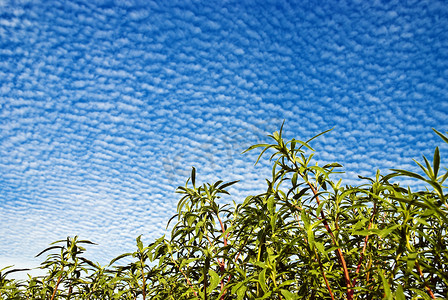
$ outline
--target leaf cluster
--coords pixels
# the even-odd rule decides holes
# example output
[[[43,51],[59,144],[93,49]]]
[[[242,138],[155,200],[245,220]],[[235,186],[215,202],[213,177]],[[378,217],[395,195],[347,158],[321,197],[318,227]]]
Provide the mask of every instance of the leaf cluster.
[[[261,194],[249,196],[241,203],[224,200],[230,196],[227,189],[238,182],[221,182],[197,184],[195,167],[184,186],[176,190],[181,196],[176,213],[168,223],[174,222],[170,238],[164,236],[145,246],[139,236],[136,240],[136,252],[119,255],[106,266],[101,266],[85,258],[83,244],[94,244],[76,237],[58,241],[37,255],[49,253],[41,267],[47,274],[20,281],[7,278],[11,273],[25,270],[6,268],[0,270],[0,299],[283,299],[448,299],[448,240],[447,229],[448,207],[445,181],[448,177],[448,169],[442,170],[439,149],[435,149],[432,164],[425,156],[422,163],[416,162],[424,174],[398,169],[384,176],[378,172],[374,178],[359,177],[365,182],[358,186],[342,186],[342,182],[332,180],[343,166],[335,162],[321,166],[313,160],[314,150],[309,143],[326,131],[306,141],[295,140],[285,141],[281,130],[270,135],[271,143],[254,145],[245,151],[263,148],[256,162],[266,153],[271,153],[272,172],[266,182],[266,190]],[[398,179],[407,176],[425,184],[425,190],[416,191],[400,186]],[[126,256],[132,262],[122,265],[117,264]],[[448,138],[443,134],[434,130],[447,144]]]

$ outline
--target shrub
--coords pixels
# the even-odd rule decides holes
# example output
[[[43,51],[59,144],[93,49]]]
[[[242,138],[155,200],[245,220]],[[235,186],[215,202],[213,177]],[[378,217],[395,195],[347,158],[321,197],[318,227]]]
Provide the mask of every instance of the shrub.
[[[269,136],[273,143],[254,145],[245,151],[263,148],[256,162],[266,153],[271,153],[272,175],[266,182],[266,191],[261,194],[247,197],[243,203],[220,204],[227,189],[237,181],[197,184],[195,167],[185,185],[176,189],[181,195],[176,214],[169,222],[175,221],[170,238],[163,237],[146,246],[137,238],[136,252],[121,254],[105,267],[93,263],[82,256],[85,249],[79,245],[92,242],[70,238],[56,243],[39,254],[59,250],[48,256],[40,267],[47,270],[47,275],[20,281],[7,279],[6,275],[17,270],[0,269],[0,294],[3,299],[246,299],[434,299],[448,298],[448,253],[447,220],[448,206],[444,183],[448,176],[448,169],[441,171],[439,148],[435,149],[432,164],[423,156],[424,164],[417,163],[424,175],[404,170],[392,169],[392,173],[383,175],[378,172],[374,178],[359,177],[365,182],[359,186],[345,186],[332,180],[333,176],[342,166],[336,162],[320,166],[313,161],[314,150],[309,143],[324,132],[304,142],[295,139],[285,142],[281,130]],[[427,189],[415,191],[400,185],[397,180],[403,177],[409,177],[424,183]],[[117,265],[118,260],[131,256],[132,262],[125,265]],[[447,144],[448,137],[434,130]]]

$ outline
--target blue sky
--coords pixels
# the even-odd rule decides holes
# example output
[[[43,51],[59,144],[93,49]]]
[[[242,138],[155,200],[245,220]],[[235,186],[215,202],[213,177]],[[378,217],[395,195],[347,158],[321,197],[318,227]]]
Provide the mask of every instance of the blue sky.
[[[240,201],[246,196],[263,191],[265,178],[270,176],[268,161],[254,166],[257,153],[241,154],[251,144],[267,141],[266,135],[278,130],[285,119],[285,137],[305,140],[322,131],[334,127],[333,131],[312,144],[319,162],[338,162],[344,165],[346,185],[358,182],[357,175],[372,176],[378,168],[387,174],[389,168],[415,169],[412,159],[431,155],[437,145],[441,145],[442,163],[448,149],[432,131],[432,127],[444,132],[448,130],[448,4],[444,1],[109,1],[0,1],[0,268],[10,264],[19,266],[35,264],[33,257],[53,241],[76,235],[100,244],[88,248],[86,256],[103,264],[122,253],[132,251],[139,234],[146,243],[162,235],[167,221],[174,213],[179,197],[173,191],[188,178],[192,166],[196,166],[199,182],[242,180],[231,190],[233,199]]]

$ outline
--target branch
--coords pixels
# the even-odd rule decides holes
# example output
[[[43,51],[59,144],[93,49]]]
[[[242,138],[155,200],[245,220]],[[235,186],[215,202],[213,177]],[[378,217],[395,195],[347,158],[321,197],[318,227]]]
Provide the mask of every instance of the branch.
[[[425,287],[430,295],[432,299],[436,299],[436,298],[428,284],[424,277],[417,259],[416,263],[416,267],[418,271],[420,276],[424,282],[425,283]]]
[[[352,300],[353,298],[353,292],[354,292],[351,288],[351,282],[350,277],[346,263],[341,249],[337,248],[335,251],[337,257],[342,266],[345,281],[347,288],[347,300]],[[321,218],[322,216],[324,226],[330,235],[332,239],[334,244],[336,245],[336,239],[332,231],[322,210],[321,211]],[[306,180],[306,182],[311,189],[316,199],[317,204],[320,205],[320,201],[319,199],[318,192],[315,188],[310,182]],[[304,178],[304,176],[300,173],[299,173],[302,178]]]
[[[187,283],[191,289],[192,289],[195,296],[197,297],[197,294],[194,288],[189,279],[173,258],[172,256],[171,259],[176,266],[184,277],[186,279]]]
[[[321,271],[326,285],[329,292],[332,300],[335,300],[332,290],[330,286],[324,270],[321,262],[320,257],[319,257],[317,252],[315,248],[314,250],[315,254],[317,258]]]
[[[355,274],[356,275],[358,275],[360,271],[361,267],[362,261],[364,257],[365,252],[369,236],[367,234],[364,240],[364,245],[361,253],[360,256]],[[376,213],[376,202],[374,202],[374,205],[372,215],[369,221],[369,224],[367,229],[370,229],[372,225],[374,217]],[[357,282],[357,278],[355,277],[353,280],[352,286],[354,287],[355,286]]]
[[[63,274],[64,266],[62,266],[61,270],[61,274],[59,276],[56,284],[52,295],[51,300],[53,300],[56,294],[57,290],[62,278]]]
[[[144,257],[140,256],[141,271],[142,277],[142,292],[143,300],[147,299],[146,298],[146,281],[144,273],[144,269],[143,262],[142,258]]]

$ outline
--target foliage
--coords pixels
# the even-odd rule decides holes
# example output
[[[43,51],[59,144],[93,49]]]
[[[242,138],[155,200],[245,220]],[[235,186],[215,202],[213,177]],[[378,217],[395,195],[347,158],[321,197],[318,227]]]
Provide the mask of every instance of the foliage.
[[[175,221],[170,238],[163,237],[146,246],[137,238],[136,252],[121,254],[105,267],[93,263],[82,256],[85,250],[81,244],[94,244],[76,237],[56,242],[39,254],[50,253],[41,266],[48,274],[21,281],[6,278],[14,271],[10,267],[0,270],[0,299],[303,299],[436,299],[448,298],[448,242],[447,229],[448,207],[445,181],[448,176],[448,169],[441,170],[439,148],[435,149],[432,164],[425,156],[422,163],[416,162],[424,174],[397,169],[385,176],[377,172],[375,178],[363,178],[364,184],[357,186],[346,186],[332,180],[341,166],[337,162],[320,166],[313,161],[314,150],[309,143],[324,132],[305,142],[295,139],[285,142],[281,130],[270,135],[273,143],[254,145],[245,151],[262,148],[257,161],[266,153],[271,153],[272,171],[264,193],[246,198],[243,203],[222,203],[221,198],[229,194],[226,189],[237,181],[197,184],[195,167],[185,185],[177,190],[181,195],[176,214],[169,222]],[[427,189],[417,191],[400,186],[396,179],[409,177],[424,183]],[[125,265],[116,265],[124,257],[132,257],[132,262]],[[447,143],[448,137],[434,130]]]

